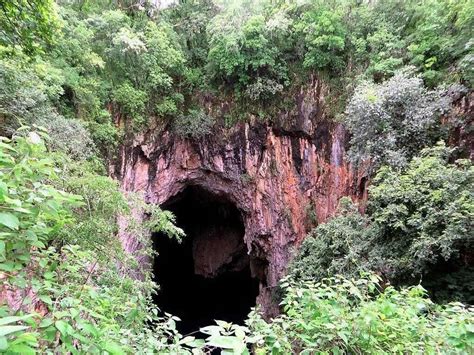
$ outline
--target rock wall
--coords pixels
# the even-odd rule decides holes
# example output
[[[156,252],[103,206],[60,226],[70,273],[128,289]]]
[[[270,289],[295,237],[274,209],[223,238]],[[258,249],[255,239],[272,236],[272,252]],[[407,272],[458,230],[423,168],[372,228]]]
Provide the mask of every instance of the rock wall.
[[[251,119],[249,123],[240,123],[231,128],[217,127],[213,134],[199,139],[180,138],[169,131],[153,132],[135,138],[134,142],[122,148],[120,163],[114,168],[124,190],[142,192],[147,203],[162,204],[190,185],[197,185],[215,194],[226,196],[241,212],[245,227],[245,241],[251,260],[252,273],[260,279],[260,292],[259,301],[268,315],[275,312],[271,299],[272,290],[283,274],[294,249],[312,227],[324,221],[335,212],[340,197],[348,195],[357,200],[365,200],[366,180],[361,172],[354,171],[344,158],[346,132],[342,126],[326,120],[323,110],[324,100],[320,83],[314,79],[310,87],[297,93],[295,97],[295,106],[291,111],[283,113],[271,124],[258,123]],[[140,246],[129,239],[134,237],[121,234],[126,249],[131,252]]]

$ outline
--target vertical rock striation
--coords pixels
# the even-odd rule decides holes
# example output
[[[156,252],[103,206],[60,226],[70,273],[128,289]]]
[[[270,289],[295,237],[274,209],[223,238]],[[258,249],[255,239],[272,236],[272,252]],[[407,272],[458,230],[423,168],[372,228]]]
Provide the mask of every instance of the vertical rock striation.
[[[260,279],[260,293],[258,302],[270,316],[276,311],[271,301],[272,291],[281,277],[294,249],[302,240],[310,228],[324,221],[335,212],[340,197],[349,195],[356,199],[365,199],[366,189],[363,174],[353,170],[344,157],[346,132],[340,124],[332,123],[325,119],[322,106],[321,84],[314,80],[309,89],[303,90],[296,95],[296,104],[293,110],[280,115],[271,125],[257,122],[240,123],[231,128],[217,128],[212,135],[199,139],[189,139],[178,137],[169,131],[155,132],[151,131],[122,148],[120,164],[114,167],[123,189],[127,191],[142,192],[147,203],[163,204],[189,186],[196,185],[232,202],[240,211],[245,227],[244,239],[251,262],[252,273]],[[122,237],[126,249],[131,252],[139,246],[123,233]]]

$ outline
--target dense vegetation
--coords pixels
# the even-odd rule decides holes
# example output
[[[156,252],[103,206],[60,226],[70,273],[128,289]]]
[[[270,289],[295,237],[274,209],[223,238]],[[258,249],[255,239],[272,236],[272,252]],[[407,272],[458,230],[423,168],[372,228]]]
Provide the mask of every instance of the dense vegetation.
[[[454,99],[471,92],[474,79],[473,53],[474,3],[470,0],[385,1],[319,0],[295,1],[240,1],[184,0],[163,10],[146,1],[122,0],[12,0],[0,2],[0,265],[3,297],[10,297],[12,306],[0,306],[0,352],[11,354],[50,353],[202,353],[217,346],[230,353],[247,353],[251,347],[255,353],[468,353],[474,351],[474,309],[457,302],[474,303],[474,279],[472,222],[474,213],[474,169],[461,150],[445,146],[451,132],[459,126],[468,131],[469,117],[449,117]],[[341,200],[339,214],[310,233],[289,268],[289,277],[281,283],[282,315],[269,322],[256,311],[250,314],[246,326],[219,322],[203,329],[205,341],[177,333],[175,316],[159,313],[150,298],[157,287],[146,272],[136,279],[136,256],[124,254],[117,236],[117,217],[138,209],[150,215],[146,225],[129,224],[129,232],[143,243],[145,257],[153,254],[148,241],[149,231],[161,231],[175,239],[184,237],[170,213],[143,204],[139,196],[125,195],[106,173],[107,163],[113,159],[121,142],[139,132],[163,126],[191,139],[203,139],[221,121],[228,124],[254,116],[271,123],[275,112],[292,107],[291,95],[314,74],[327,85],[326,108],[332,120],[342,120],[351,133],[349,156],[356,168],[363,169],[373,178],[364,215],[347,199]],[[226,117],[214,117],[200,104],[202,96],[230,104]]]
[[[368,212],[362,216],[355,206],[347,199],[342,200],[338,216],[317,227],[304,242],[298,255],[291,265],[293,275],[297,278],[319,280],[336,273],[352,276],[356,276],[362,271],[375,270],[386,279],[395,282],[405,284],[437,270],[441,274],[449,272],[453,278],[457,272],[472,272],[472,266],[465,256],[473,247],[472,230],[474,169],[470,161],[461,159],[452,164],[448,162],[450,150],[443,145],[424,150],[408,164],[407,168],[399,172],[386,165],[379,170],[370,189]],[[456,299],[472,303],[472,278],[450,282],[451,296],[456,295]],[[439,283],[430,286],[435,289],[443,289]]]

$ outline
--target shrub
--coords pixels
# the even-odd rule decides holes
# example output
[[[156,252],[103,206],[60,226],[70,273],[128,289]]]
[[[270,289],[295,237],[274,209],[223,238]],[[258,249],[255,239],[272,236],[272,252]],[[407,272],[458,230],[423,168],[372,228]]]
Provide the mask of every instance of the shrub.
[[[418,152],[424,147],[434,143],[444,136],[443,127],[440,123],[440,116],[447,111],[450,102],[448,98],[443,96],[440,91],[431,91],[424,88],[421,78],[412,76],[406,71],[400,71],[392,78],[381,84],[366,82],[358,86],[347,107],[345,114],[345,122],[351,134],[349,157],[353,162],[359,163],[365,160],[371,160],[373,169],[385,164],[397,167],[402,167]]]
[[[141,90],[135,88],[129,83],[125,82],[115,89],[113,96],[116,103],[120,105],[122,113],[132,119],[133,125],[134,127],[139,128],[143,126],[146,123],[145,110],[148,97],[147,93]]]
[[[285,296],[282,303],[283,314],[267,322],[256,312],[252,312],[244,327],[217,321],[217,325],[206,327],[201,330],[207,337],[204,345],[210,350],[220,347],[229,353],[239,354],[246,353],[246,347],[251,345],[255,354],[287,354],[291,353],[306,354],[351,354],[426,353],[430,354],[441,353],[466,354],[474,351],[474,308],[455,303],[445,306],[435,305],[426,295],[426,291],[420,286],[405,288],[398,290],[391,286],[383,285],[376,275],[370,274],[361,278],[351,279],[336,276],[317,283],[312,281],[295,281],[290,278],[283,281],[282,286],[285,291]]]
[[[303,44],[306,50],[304,57],[304,66],[314,69],[333,71],[338,71],[344,68],[344,55],[346,31],[341,13],[334,9],[328,9],[323,6],[304,13],[301,21],[296,24],[295,28],[297,32],[303,39]]]
[[[215,123],[215,119],[201,110],[189,110],[189,112],[187,115],[181,114],[174,120],[173,125],[175,132],[179,135],[183,137],[199,138],[210,134]]]
[[[89,133],[80,121],[73,119],[66,119],[59,116],[45,122],[40,122],[48,131],[50,138],[48,145],[51,149],[64,153],[75,159],[84,160],[91,157],[94,153],[95,149],[95,145],[91,138]]]
[[[389,167],[382,167],[375,177],[369,192],[367,215],[363,216],[345,200],[341,200],[341,209],[337,216],[320,225],[308,235],[289,267],[290,274],[296,279],[320,281],[322,278],[339,274],[349,277],[357,276],[361,271],[373,270],[396,284],[411,284],[422,279],[425,286],[436,295],[436,299],[444,301],[455,299],[465,301],[472,299],[471,294],[472,284],[461,277],[472,272],[472,264],[466,256],[474,245],[471,220],[474,213],[474,172],[471,161],[459,160],[454,163],[448,163],[451,151],[441,144],[436,147],[423,150],[420,156],[414,158],[402,172]],[[438,292],[441,285],[448,287],[449,292]]]
[[[370,249],[373,231],[369,224],[369,219],[361,215],[348,198],[343,198],[340,202],[338,214],[325,223],[321,224],[308,234],[299,248],[297,254],[289,265],[288,270],[292,277],[299,280],[309,280],[318,281],[336,274],[342,274],[348,276],[358,276],[359,272],[367,269],[367,253]]]
[[[110,153],[110,151],[117,147],[120,142],[121,136],[120,131],[109,121],[104,123],[88,122],[87,126],[90,132],[90,135],[96,146],[101,149],[102,152],[106,153]],[[108,156],[105,153],[104,156]]]
[[[474,213],[474,169],[470,160],[459,160],[454,163],[448,163],[452,150],[441,144],[435,147],[423,150],[419,157],[413,158],[404,171],[399,172],[389,167],[383,167],[377,174],[369,191],[368,212],[372,221],[380,228],[377,237],[372,241],[377,254],[382,258],[380,267],[389,275],[401,277],[424,274],[443,261],[459,260],[464,252],[471,250],[474,245],[474,239],[472,235],[472,217]]]
[[[178,353],[190,353],[183,343],[192,344],[193,338],[184,339],[176,330],[176,318],[169,316],[161,317],[152,306],[151,295],[155,287],[146,271],[139,280],[129,276],[135,265],[134,255],[125,257],[116,234],[117,214],[128,211],[127,201],[111,178],[94,174],[85,162],[73,163],[62,156],[61,164],[55,168],[53,156],[47,152],[42,139],[44,132],[33,132],[28,134],[15,134],[11,141],[2,137],[0,144],[0,201],[2,209],[0,216],[0,268],[5,276],[2,281],[5,290],[12,289],[21,299],[21,303],[0,307],[0,352],[13,354],[54,353],[125,353],[162,351],[167,350]],[[159,209],[136,205],[137,209],[145,209],[150,215],[149,221],[130,231],[149,254],[149,230],[159,230],[174,237],[182,237],[184,232],[173,226],[171,213],[164,213]],[[41,310],[41,314],[33,313],[34,306]],[[59,187],[79,195],[74,195],[57,188]]]
[[[278,93],[283,91],[283,85],[276,81],[271,79],[263,79],[259,77],[254,83],[248,85],[245,91],[246,96],[252,100],[257,101],[263,99],[268,99]]]
[[[54,41],[54,36],[58,30],[59,26],[55,11],[54,2],[51,0],[36,0],[25,3],[21,0],[12,0],[0,3],[0,25],[1,31],[0,44],[14,46],[18,45],[26,52],[32,54],[41,51],[42,47]]]
[[[281,54],[277,43],[284,31],[275,30],[271,25],[275,22],[267,23],[267,18],[261,13],[251,15],[244,6],[253,6],[249,4],[233,7],[215,18],[208,28],[210,36],[209,42],[208,69],[211,77],[219,83],[231,85],[237,94],[253,100],[257,100],[271,97],[276,93],[281,91],[284,85],[287,85],[287,65],[281,59]]]
[[[426,297],[426,292],[419,286],[398,290],[390,286],[383,288],[378,278],[373,275],[356,280],[337,277],[326,279],[319,283],[287,281],[282,284],[287,293],[282,303],[284,314],[266,325],[260,319],[250,324],[251,329],[256,328],[256,337],[260,337],[257,346],[264,351],[271,351],[275,353],[286,353],[290,350],[305,354],[316,353],[363,353],[370,354],[393,353],[435,353],[440,352],[467,353],[473,350],[474,345],[473,336],[474,309],[465,307],[460,304],[452,304],[445,307],[437,306]],[[278,334],[284,334],[281,338]]]
[[[18,57],[13,60],[0,59],[0,118],[2,122],[0,133],[11,135],[22,125],[31,125],[43,121],[54,120],[58,115],[51,103],[50,98],[57,98],[57,95],[48,96],[51,94],[48,88],[48,83],[42,81],[32,68],[27,68],[23,58]]]

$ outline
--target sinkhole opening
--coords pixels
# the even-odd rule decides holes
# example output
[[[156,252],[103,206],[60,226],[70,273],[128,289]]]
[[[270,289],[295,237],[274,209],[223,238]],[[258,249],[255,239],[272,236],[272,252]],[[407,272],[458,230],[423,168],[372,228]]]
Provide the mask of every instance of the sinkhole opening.
[[[242,324],[251,309],[255,305],[259,289],[259,280],[252,276],[249,257],[244,241],[245,228],[239,209],[224,196],[217,195],[197,186],[188,186],[185,190],[165,203],[162,207],[173,212],[176,217],[177,225],[185,231],[186,236],[181,243],[160,233],[154,233],[153,238],[154,248],[158,253],[154,261],[154,276],[160,287],[154,301],[162,311],[178,316],[182,321],[177,324],[179,332],[186,334],[196,331],[201,327],[213,324],[215,319]]]

